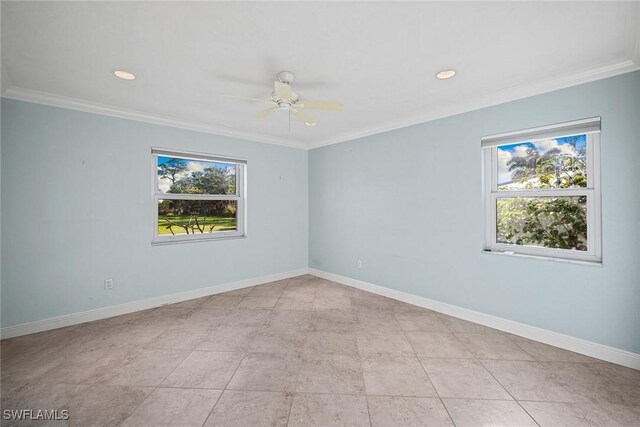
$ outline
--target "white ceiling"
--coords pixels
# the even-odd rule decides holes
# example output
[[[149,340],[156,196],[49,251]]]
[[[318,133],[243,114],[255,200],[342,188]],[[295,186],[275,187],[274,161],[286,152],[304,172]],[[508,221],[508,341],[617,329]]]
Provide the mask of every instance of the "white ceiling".
[[[640,61],[640,3],[630,2],[360,3],[134,2],[2,2],[2,46],[3,96],[263,141],[308,148],[338,142],[539,93],[639,69]],[[285,69],[297,73],[294,88],[303,99],[340,101],[346,106],[342,112],[317,112],[318,125],[311,128],[293,120],[289,134],[286,113],[279,112],[261,121],[251,117],[266,106],[222,97],[223,93],[267,98],[276,72]],[[458,75],[449,81],[437,81],[433,74],[444,68],[456,68]],[[134,81],[122,81],[111,74],[116,68],[132,71],[139,77]]]

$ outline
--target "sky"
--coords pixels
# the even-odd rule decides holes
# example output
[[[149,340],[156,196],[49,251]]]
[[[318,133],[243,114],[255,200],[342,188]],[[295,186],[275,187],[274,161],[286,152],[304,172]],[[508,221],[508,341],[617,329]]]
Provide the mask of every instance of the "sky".
[[[508,169],[507,162],[514,157],[526,155],[526,150],[530,147],[536,147],[541,154],[553,148],[559,148],[563,154],[567,154],[577,156],[577,152],[586,146],[586,135],[579,135],[575,148],[569,143],[569,139],[565,137],[561,138],[532,141],[503,145],[498,147],[498,184],[510,182],[512,173]]]
[[[235,164],[227,163],[213,162],[185,159],[180,159],[186,161],[187,171],[181,174],[179,174],[175,177],[178,179],[188,176],[193,172],[201,172],[208,168],[229,169],[233,174],[235,171]],[[161,193],[166,193],[172,184],[170,179],[158,177],[158,187]],[[159,166],[170,161],[175,158],[171,157],[157,156],[157,165]]]

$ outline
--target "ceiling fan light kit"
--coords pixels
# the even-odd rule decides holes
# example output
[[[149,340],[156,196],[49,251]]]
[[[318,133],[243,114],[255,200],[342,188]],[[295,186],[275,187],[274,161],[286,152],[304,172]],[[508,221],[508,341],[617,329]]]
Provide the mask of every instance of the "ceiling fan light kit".
[[[455,76],[456,75],[456,71],[452,69],[449,69],[440,71],[436,74],[436,78],[440,80],[446,80],[451,78]]]
[[[135,80],[136,76],[132,73],[124,70],[116,70],[112,72],[115,76],[121,79],[128,80]]]
[[[344,107],[341,103],[330,101],[300,101],[298,94],[293,91],[292,85],[295,80],[295,74],[290,71],[283,70],[276,74],[276,79],[274,82],[274,89],[271,93],[270,99],[266,99],[238,96],[227,96],[232,98],[269,104],[273,106],[255,114],[255,118],[261,119],[277,111],[286,111],[295,118],[308,126],[313,126],[317,124],[316,118],[304,111],[304,109],[310,110],[339,111]]]

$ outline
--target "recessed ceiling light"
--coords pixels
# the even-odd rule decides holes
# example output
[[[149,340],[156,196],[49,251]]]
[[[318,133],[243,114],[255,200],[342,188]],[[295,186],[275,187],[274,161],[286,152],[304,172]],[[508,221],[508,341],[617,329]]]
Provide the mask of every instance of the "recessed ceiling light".
[[[117,70],[113,72],[116,77],[126,80],[133,80],[137,77],[134,74],[127,71],[121,70]]]
[[[441,80],[445,80],[455,76],[456,72],[456,71],[452,69],[447,69],[449,70],[443,70],[437,73],[436,76],[437,78]]]
[[[316,122],[305,122],[305,125],[310,126],[315,126],[316,124]]]

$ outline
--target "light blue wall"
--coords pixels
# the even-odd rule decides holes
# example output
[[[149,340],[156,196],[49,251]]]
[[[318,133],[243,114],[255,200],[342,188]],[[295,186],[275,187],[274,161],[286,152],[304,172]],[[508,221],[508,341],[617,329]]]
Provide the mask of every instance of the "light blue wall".
[[[621,76],[558,91],[311,151],[309,157],[310,189],[310,267],[323,270],[634,352],[640,352],[640,71]],[[480,137],[487,135],[584,118],[602,116],[603,267],[597,267],[483,254],[483,214]],[[363,269],[356,268],[356,259],[363,259]]]
[[[304,151],[2,99],[1,219],[2,223],[2,327],[11,325],[309,266],[635,352],[640,350],[640,73],[629,74],[328,147]],[[598,115],[602,117],[603,267],[597,267],[482,254],[483,203],[481,197],[481,165],[479,139],[485,135]],[[249,160],[249,237],[245,239],[151,247],[150,243],[151,197],[150,146],[157,146],[241,157]],[[115,278],[115,290],[103,291],[103,278]],[[356,269],[356,259],[363,259],[363,269]]]
[[[193,289],[308,267],[308,157],[305,151],[62,109],[2,99],[2,214],[2,327],[6,326]],[[248,237],[244,239],[158,246],[151,246],[152,220],[151,146],[242,157],[248,159]],[[103,279],[114,278],[114,290],[103,291]]]

